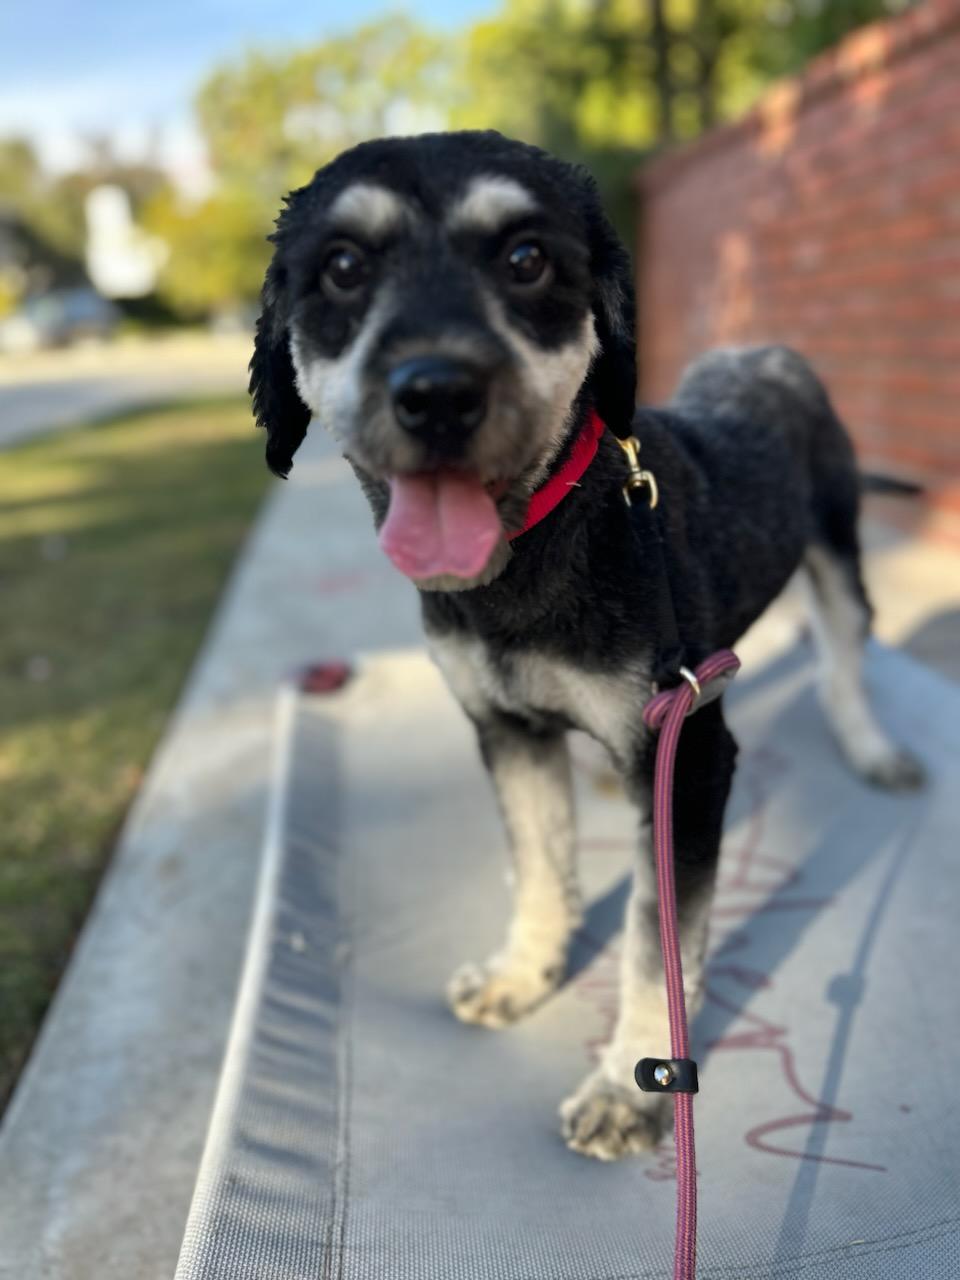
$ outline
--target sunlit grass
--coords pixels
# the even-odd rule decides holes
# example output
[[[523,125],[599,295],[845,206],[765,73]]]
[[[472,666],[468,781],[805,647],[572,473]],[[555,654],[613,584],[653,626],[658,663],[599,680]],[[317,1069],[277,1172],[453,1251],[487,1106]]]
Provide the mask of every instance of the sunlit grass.
[[[131,798],[192,661],[230,566],[268,483],[246,403],[238,399],[149,409],[0,453],[0,1104],[10,1089],[57,983]]]

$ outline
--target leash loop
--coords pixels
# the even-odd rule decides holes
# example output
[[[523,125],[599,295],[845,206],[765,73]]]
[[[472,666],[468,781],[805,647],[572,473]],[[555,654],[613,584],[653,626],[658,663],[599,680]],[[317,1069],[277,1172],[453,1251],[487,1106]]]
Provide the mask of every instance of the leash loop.
[[[729,650],[720,650],[697,666],[694,672],[681,667],[683,682],[654,696],[644,709],[643,721],[653,731],[659,732],[654,775],[653,821],[660,937],[666,985],[672,1061],[644,1059],[637,1066],[638,1078],[660,1066],[690,1068],[696,1080],[696,1068],[690,1057],[677,912],[674,861],[673,816],[674,773],[680,734],[687,715],[720,693],[739,668],[739,659]],[[677,1193],[674,1280],[693,1280],[696,1269],[697,1197],[692,1090],[674,1090],[674,1132],[677,1172]]]

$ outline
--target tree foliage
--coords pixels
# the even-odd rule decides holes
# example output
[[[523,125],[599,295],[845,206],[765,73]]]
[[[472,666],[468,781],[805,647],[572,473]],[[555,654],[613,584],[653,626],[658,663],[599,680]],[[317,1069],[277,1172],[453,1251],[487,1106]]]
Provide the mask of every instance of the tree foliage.
[[[796,71],[810,58],[861,24],[906,8],[910,0],[507,0],[497,15],[476,24],[465,36],[464,89],[453,113],[460,122],[472,124],[486,120],[561,149],[572,145],[581,151],[625,146],[637,150],[688,138],[743,110],[773,78]]]
[[[455,56],[449,42],[428,33],[406,17],[388,17],[313,47],[288,54],[250,54],[241,62],[215,71],[197,97],[197,112],[213,167],[227,185],[242,186],[275,210],[279,194],[307,181],[314,171],[342,150],[367,137],[444,126]]]
[[[51,178],[43,169],[30,143],[23,138],[0,139],[0,214],[6,221],[17,221],[28,239],[31,261],[52,272],[58,278],[69,272],[71,264],[79,265],[82,255],[84,229],[82,199],[78,200],[68,180]]]
[[[160,299],[184,319],[199,319],[215,311],[242,313],[258,295],[268,257],[266,234],[273,213],[241,187],[224,185],[200,203],[185,201],[172,188],[160,193],[144,208],[143,223],[150,233],[158,236],[172,249],[161,271],[159,287]]]
[[[899,13],[915,4],[918,0],[769,0],[763,7],[762,21],[754,21],[750,34],[749,57],[753,67],[765,81],[800,70],[809,59],[837,42],[861,25]]]

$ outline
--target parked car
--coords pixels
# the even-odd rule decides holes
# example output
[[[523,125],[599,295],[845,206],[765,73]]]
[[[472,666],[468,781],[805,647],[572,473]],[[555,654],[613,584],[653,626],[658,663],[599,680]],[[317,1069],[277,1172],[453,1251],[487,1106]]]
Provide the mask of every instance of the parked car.
[[[120,320],[120,312],[115,305],[90,288],[78,287],[51,291],[26,300],[17,311],[0,323],[0,351],[13,354],[66,345],[85,338],[103,339],[112,336]]]

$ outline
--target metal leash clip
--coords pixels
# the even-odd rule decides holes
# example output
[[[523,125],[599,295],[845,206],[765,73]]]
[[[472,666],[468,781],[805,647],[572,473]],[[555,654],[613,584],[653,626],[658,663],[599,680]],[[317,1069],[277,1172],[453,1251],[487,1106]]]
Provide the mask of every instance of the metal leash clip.
[[[632,492],[645,487],[649,494],[649,505],[652,510],[658,505],[659,495],[657,483],[653,473],[641,467],[639,457],[641,445],[635,435],[625,438],[615,437],[627,459],[629,472],[627,481],[623,488],[624,498],[628,506],[632,505]]]

